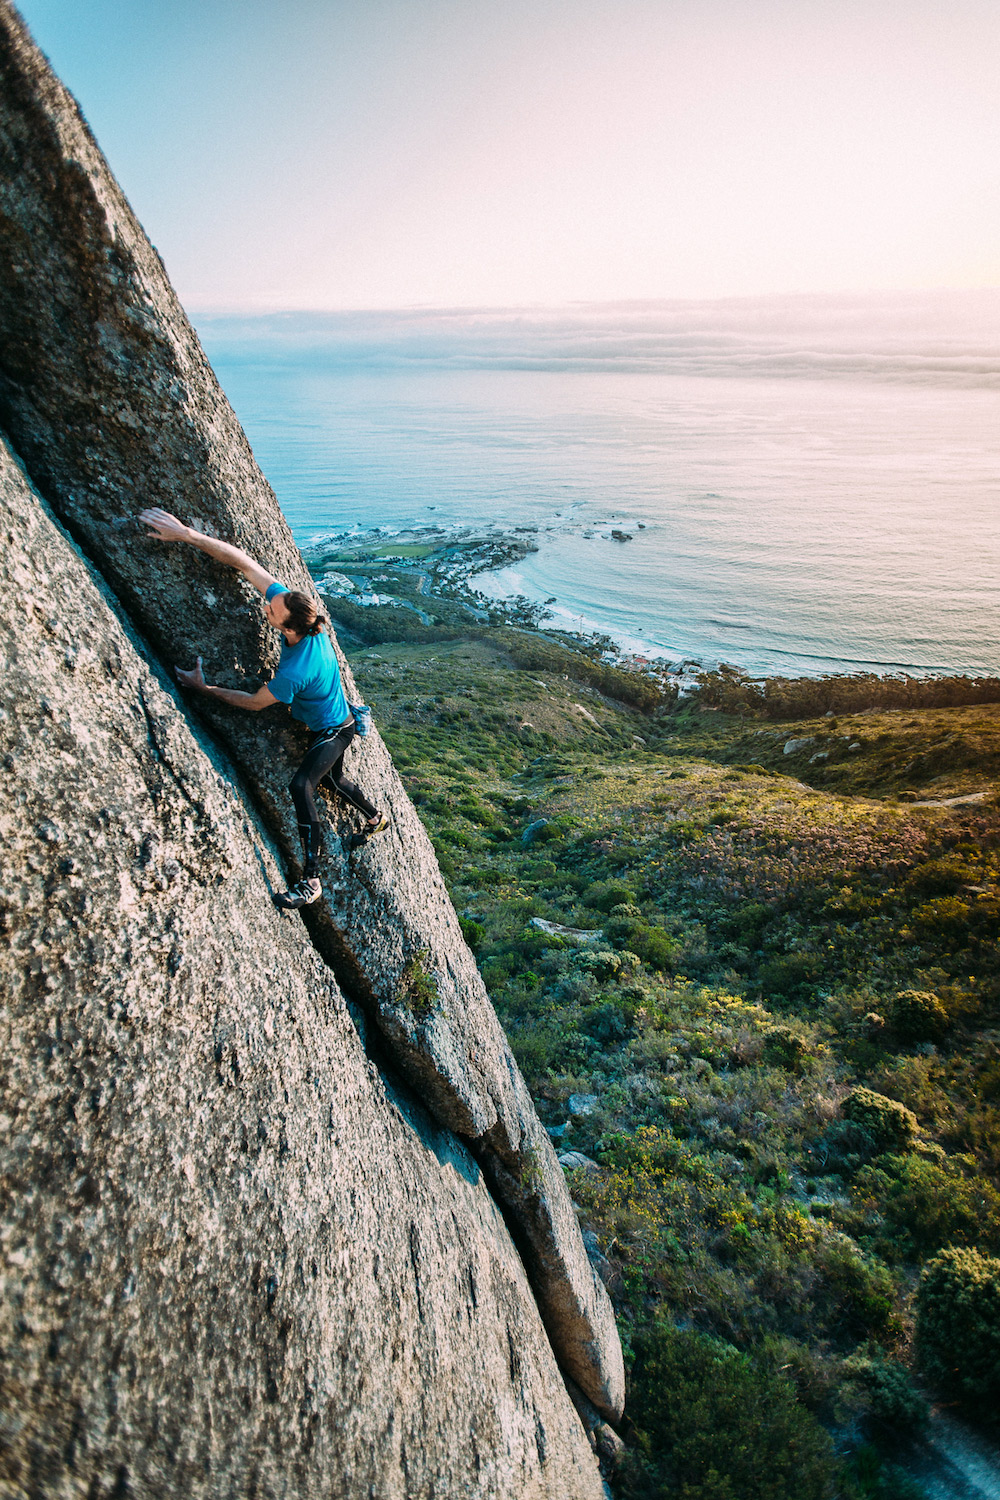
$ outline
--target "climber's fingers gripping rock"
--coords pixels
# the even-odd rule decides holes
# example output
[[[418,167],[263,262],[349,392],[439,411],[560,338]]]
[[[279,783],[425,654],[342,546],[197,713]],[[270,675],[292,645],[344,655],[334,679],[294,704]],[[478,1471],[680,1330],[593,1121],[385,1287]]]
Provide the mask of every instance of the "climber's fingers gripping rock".
[[[188,541],[189,528],[176,517],[160,507],[152,507],[143,510],[139,515],[139,520],[151,528],[151,533],[161,540],[169,542]]]

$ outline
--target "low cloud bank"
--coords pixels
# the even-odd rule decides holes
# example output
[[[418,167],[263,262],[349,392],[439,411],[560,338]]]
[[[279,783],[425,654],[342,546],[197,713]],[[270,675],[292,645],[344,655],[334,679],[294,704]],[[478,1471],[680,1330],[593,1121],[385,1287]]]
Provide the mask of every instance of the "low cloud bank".
[[[587,304],[554,309],[417,309],[333,312],[294,311],[257,315],[195,316],[208,355],[218,361],[397,369],[509,369],[555,371],[664,373],[724,377],[842,378],[970,387],[1000,386],[1000,289],[978,291],[856,296],[802,296],[718,301]]]

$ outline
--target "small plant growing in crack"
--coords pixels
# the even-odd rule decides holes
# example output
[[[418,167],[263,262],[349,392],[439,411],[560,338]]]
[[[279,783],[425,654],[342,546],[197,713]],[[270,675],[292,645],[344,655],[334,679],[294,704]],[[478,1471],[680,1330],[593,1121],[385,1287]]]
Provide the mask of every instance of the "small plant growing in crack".
[[[528,1190],[538,1195],[542,1194],[544,1187],[544,1178],[541,1161],[541,1154],[537,1147],[528,1147],[521,1153],[520,1170],[521,1180]]]
[[[439,994],[437,980],[425,965],[430,956],[426,949],[420,949],[408,962],[401,976],[396,995],[397,1003],[407,1009],[419,1020],[426,1020],[437,1005]]]

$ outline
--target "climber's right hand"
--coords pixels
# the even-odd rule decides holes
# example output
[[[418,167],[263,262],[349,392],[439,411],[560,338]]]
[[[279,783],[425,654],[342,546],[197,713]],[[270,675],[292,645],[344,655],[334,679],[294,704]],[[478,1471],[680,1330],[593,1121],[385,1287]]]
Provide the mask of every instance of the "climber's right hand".
[[[143,510],[137,518],[152,529],[147,534],[167,542],[181,542],[187,540],[190,528],[173,515],[160,507],[151,507]]]

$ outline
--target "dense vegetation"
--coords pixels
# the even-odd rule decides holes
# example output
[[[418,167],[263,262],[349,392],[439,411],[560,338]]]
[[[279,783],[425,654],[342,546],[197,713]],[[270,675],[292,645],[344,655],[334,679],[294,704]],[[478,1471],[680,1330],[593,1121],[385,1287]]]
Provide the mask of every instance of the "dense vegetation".
[[[990,778],[1000,752],[1000,710],[989,706],[874,712],[759,731],[706,699],[650,702],[650,680],[629,706],[564,643],[503,628],[353,651],[353,667],[436,847],[466,933],[538,1107],[562,1156],[590,1250],[615,1302],[631,1377],[627,1449],[612,1481],[619,1496],[723,1500],[920,1495],[907,1471],[908,1437],[926,1419],[927,1395],[957,1402],[981,1421],[997,1410],[987,1374],[998,1343],[1000,1227],[1000,810]],[[950,1307],[973,1295],[967,1362],[946,1346]]]
[[[701,701],[731,713],[748,713],[778,720],[809,718],[829,712],[843,713],[892,708],[933,708],[1000,703],[1000,679],[963,676],[915,677],[905,673],[880,675],[860,673],[815,677],[755,679],[735,668],[724,665],[700,676]]]

